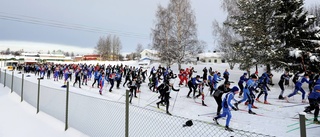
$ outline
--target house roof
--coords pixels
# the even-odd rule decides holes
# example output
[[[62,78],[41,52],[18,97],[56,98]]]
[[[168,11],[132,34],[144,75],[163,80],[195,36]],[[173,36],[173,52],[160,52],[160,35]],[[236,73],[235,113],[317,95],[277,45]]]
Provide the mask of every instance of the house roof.
[[[157,54],[159,52],[155,50],[146,49],[142,50],[145,51],[149,52],[153,54]]]
[[[206,53],[202,53],[198,54],[198,57],[203,58],[220,58],[222,53],[220,52],[213,53],[209,52],[211,53],[208,52]]]

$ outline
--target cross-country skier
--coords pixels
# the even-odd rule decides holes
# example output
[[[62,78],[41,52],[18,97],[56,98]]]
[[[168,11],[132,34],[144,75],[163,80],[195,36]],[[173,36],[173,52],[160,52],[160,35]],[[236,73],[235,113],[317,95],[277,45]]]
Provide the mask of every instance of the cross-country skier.
[[[289,76],[288,72],[284,72],[286,73],[282,74],[278,83],[279,86],[281,90],[280,94],[278,98],[278,99],[282,99],[280,100],[284,99],[283,94],[285,89],[284,88],[284,83],[285,81],[289,81],[289,80],[291,76]]]
[[[255,96],[253,93],[253,92],[255,89],[257,85],[256,83],[257,79],[257,77],[258,76],[254,75],[249,76],[251,77],[246,83],[246,85],[244,89],[244,92],[243,99],[234,104],[238,109],[238,104],[243,103],[241,102],[247,101],[248,103],[248,113],[251,114],[257,114],[251,110],[252,106],[254,108],[258,108],[253,105]]]
[[[310,105],[307,107],[305,107],[307,108],[303,111],[307,113],[311,113],[312,110],[316,110],[314,112],[314,123],[319,124],[320,124],[320,123],[317,118],[319,113],[319,109],[320,97],[320,85],[315,85],[312,92],[310,93],[308,97],[309,103]]]
[[[54,81],[58,81],[59,74],[60,70],[59,67],[56,67],[54,73]]]
[[[206,67],[204,67],[203,72],[203,80],[205,84],[206,84],[208,76],[208,71]]]
[[[188,78],[188,76],[187,71],[186,71],[182,69],[181,68],[179,75],[179,77],[180,81],[179,86],[184,84],[182,83],[185,82],[185,86],[187,86]]]
[[[81,88],[80,84],[81,86],[81,71],[79,66],[75,71],[75,82],[73,84],[74,87],[76,83],[79,82],[79,88]]]
[[[202,101],[202,106],[207,106],[204,102],[204,96],[205,98],[204,94],[204,90],[203,92],[204,86],[204,82],[200,82],[202,83],[198,84],[199,94],[195,97],[198,98],[201,94],[202,98],[201,97]]]
[[[137,86],[137,77],[133,77],[132,81],[131,81],[126,85],[129,87],[130,91],[129,97],[130,97],[129,103],[131,104],[132,99],[133,95],[136,99],[137,98],[136,94]]]
[[[247,73],[245,72],[240,78],[238,84],[238,85],[240,89],[239,98],[241,98],[243,93],[243,87],[244,89],[243,84],[243,83],[247,81],[248,80],[249,80],[247,77]]]
[[[239,88],[235,86],[230,90],[232,91],[227,94],[226,95],[222,103],[223,109],[223,113],[219,115],[213,119],[216,123],[217,124],[219,124],[217,120],[222,117],[226,117],[227,116],[225,128],[225,130],[229,131],[233,131],[233,130],[229,128],[229,124],[232,117],[232,115],[230,109],[230,108],[236,111],[239,110],[234,106],[232,105],[231,100],[235,100],[233,96],[239,92]]]
[[[226,68],[223,74],[223,77],[225,80],[224,84],[225,83],[229,81],[229,76],[230,74]]]
[[[101,72],[103,72],[103,71],[102,69],[100,73],[100,70],[97,70],[97,68],[94,72],[94,81],[92,85],[92,89],[93,88],[95,83],[98,82],[99,82],[99,80],[101,76]],[[97,84],[97,88],[99,88],[99,84]]]
[[[215,91],[213,95],[216,102],[218,106],[217,109],[217,116],[220,115],[220,112],[222,108],[222,103],[221,105],[222,101],[222,96],[224,93],[228,93],[230,90],[230,82],[227,82],[227,83],[220,85],[216,91]]]
[[[98,84],[100,88],[99,89],[99,94],[102,95],[102,93],[105,81],[108,81],[108,78],[105,76],[104,71],[99,78]]]
[[[287,102],[289,102],[288,99],[293,96],[297,94],[298,91],[301,91],[302,93],[302,103],[306,103],[305,96],[305,92],[303,88],[302,89],[302,84],[305,82],[309,84],[310,83],[311,83],[308,79],[308,74],[306,73],[303,75],[305,76],[297,80],[295,84],[295,88],[293,92],[287,96],[285,98]]]
[[[160,99],[162,100],[156,103],[158,108],[159,108],[159,104],[165,102],[166,104],[166,112],[168,115],[172,115],[171,114],[169,111],[169,104],[170,104],[169,100],[170,96],[170,93],[173,89],[173,91],[177,91],[178,93],[179,89],[174,89],[173,84],[174,83],[169,83],[169,80],[166,80],[164,83],[159,86],[159,91],[161,95],[161,92],[164,96],[165,97]]]
[[[201,80],[200,82],[200,77],[198,74],[196,77],[192,78],[188,81],[189,92],[187,96],[187,98],[191,98],[190,95],[190,94],[193,90],[193,98],[195,98],[195,94],[198,84],[200,84]]]
[[[115,71],[112,71],[109,75],[109,80],[111,87],[110,85],[109,92],[112,92],[113,86],[114,88],[114,83],[116,76],[116,75]]]
[[[267,101],[268,91],[270,91],[270,87],[269,89],[268,85],[270,81],[270,80],[273,76],[270,72],[269,74],[266,72],[262,74],[261,78],[259,78],[259,83],[258,87],[259,86],[261,90],[256,99],[256,101],[260,102],[259,97],[260,99],[260,97],[263,93],[265,94],[264,99],[264,104],[271,104]]]
[[[82,81],[82,85],[85,85],[83,84],[87,85],[88,77],[88,73],[87,69],[84,69],[82,75],[83,73]]]

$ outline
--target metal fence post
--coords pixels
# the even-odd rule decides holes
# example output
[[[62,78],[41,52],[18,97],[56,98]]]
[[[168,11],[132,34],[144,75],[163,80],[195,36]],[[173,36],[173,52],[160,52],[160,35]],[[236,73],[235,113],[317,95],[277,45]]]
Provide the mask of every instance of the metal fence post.
[[[69,81],[67,82],[66,93],[66,110],[65,125],[65,132],[68,128],[68,111],[69,97]]]
[[[23,96],[24,82],[24,74],[22,74],[22,78],[21,91],[21,103],[23,100]]]
[[[4,88],[6,85],[6,69],[5,69],[4,82]]]
[[[129,137],[129,90],[126,90],[126,105],[125,109],[126,107],[125,114],[125,137]]]
[[[40,78],[38,78],[38,90],[37,103],[37,113],[39,113],[39,108],[40,94]]]
[[[306,122],[306,116],[305,118],[306,113],[304,112],[300,112],[299,115],[300,130],[300,137],[306,137],[306,125],[305,120]]]
[[[14,71],[12,71],[12,75],[11,88],[11,94],[13,91],[13,87],[14,75]]]

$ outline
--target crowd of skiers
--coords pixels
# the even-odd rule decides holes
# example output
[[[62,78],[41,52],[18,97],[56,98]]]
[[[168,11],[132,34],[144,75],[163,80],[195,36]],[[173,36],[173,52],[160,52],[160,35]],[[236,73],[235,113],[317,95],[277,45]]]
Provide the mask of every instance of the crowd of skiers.
[[[239,110],[238,105],[244,102],[248,107],[248,114],[257,114],[251,110],[253,108],[257,108],[254,104],[254,100],[266,104],[270,104],[268,101],[268,91],[270,91],[269,85],[273,86],[272,79],[273,75],[269,72],[264,72],[260,77],[257,72],[250,75],[246,72],[239,78],[238,85],[231,88],[229,78],[230,74],[227,69],[222,73],[213,70],[210,66],[209,70],[204,66],[202,76],[199,75],[193,76],[196,72],[193,67],[180,70],[178,76],[174,74],[170,67],[157,67],[153,66],[150,70],[148,76],[147,71],[140,67],[136,67],[125,65],[102,65],[72,64],[68,65],[54,64],[41,64],[37,65],[32,65],[18,66],[17,69],[26,73],[32,72],[42,78],[46,76],[49,80],[52,74],[53,74],[54,81],[63,80],[65,84],[68,80],[72,81],[72,76],[75,76],[73,86],[78,83],[80,89],[82,85],[87,85],[88,81],[93,80],[92,87],[96,86],[99,90],[101,96],[105,83],[111,84],[109,91],[111,93],[116,81],[116,88],[120,88],[120,84],[122,83],[122,77],[124,80],[122,86],[129,88],[130,94],[129,93],[130,98],[129,102],[131,103],[133,97],[137,98],[137,92],[140,92],[140,87],[142,83],[146,82],[147,77],[149,81],[148,86],[151,91],[159,93],[160,101],[156,103],[157,107],[160,105],[166,106],[166,113],[170,115],[169,109],[170,91],[180,91],[174,88],[173,83],[170,79],[180,78],[179,87],[184,86],[190,88],[186,98],[197,98],[201,96],[203,106],[206,106],[205,101],[204,86],[208,86],[210,92],[206,93],[213,96],[218,106],[216,116],[213,120],[218,124],[218,119],[227,116],[226,123],[226,130],[233,131],[229,128],[229,124],[231,117],[230,109]],[[308,98],[310,106],[306,107],[305,112],[310,113],[314,110],[314,122],[319,123],[317,118],[319,113],[320,91],[320,82],[319,78],[320,74],[316,74],[313,72],[302,72],[291,75],[286,71],[280,78],[278,84],[281,90],[278,99],[289,101],[289,98],[297,94],[298,90],[302,92],[302,104],[307,102],[305,98],[306,93],[302,86],[304,82],[309,84],[309,89]],[[295,85],[294,91],[286,96],[284,96],[285,86],[289,85],[289,81],[293,75],[292,81]],[[237,93],[239,93],[239,102],[234,98]],[[264,101],[260,101],[261,95],[264,95]],[[218,85],[218,82],[224,80],[223,84]],[[234,104],[230,102],[234,100]],[[223,99],[223,94],[226,94]],[[257,98],[255,95],[258,93]]]

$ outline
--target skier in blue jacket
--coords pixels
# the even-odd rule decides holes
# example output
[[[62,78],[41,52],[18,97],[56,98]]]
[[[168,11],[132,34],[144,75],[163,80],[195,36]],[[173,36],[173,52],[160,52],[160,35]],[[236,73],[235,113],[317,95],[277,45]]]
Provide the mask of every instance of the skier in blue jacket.
[[[245,72],[240,78],[238,82],[238,85],[240,89],[239,98],[241,98],[243,93],[243,87],[244,89],[243,83],[249,80],[247,77],[247,73]]]
[[[233,96],[239,92],[239,88],[235,86],[234,86],[229,93],[227,93],[222,103],[223,109],[223,113],[213,119],[216,123],[217,124],[219,124],[217,120],[222,117],[226,117],[227,116],[225,128],[225,130],[229,131],[233,131],[233,130],[229,128],[229,124],[232,116],[231,113],[230,108],[236,111],[238,110],[233,104],[232,106],[231,100],[235,100],[236,101]]]
[[[249,77],[251,77],[246,83],[246,85],[244,89],[244,94],[243,99],[242,99],[236,103],[235,104],[235,105],[238,109],[238,104],[243,103],[241,102],[247,101],[248,103],[248,113],[251,114],[257,114],[250,109],[254,108],[258,108],[253,105],[255,96],[253,92],[255,89],[257,85],[256,80],[257,82],[257,78],[256,75],[252,75]]]
[[[312,110],[316,110],[314,112],[314,123],[319,124],[320,124],[320,123],[317,118],[319,113],[319,109],[320,97],[320,85],[318,84],[319,85],[315,85],[312,92],[310,93],[308,97],[309,103],[310,105],[307,107],[306,108],[304,111],[304,112],[309,113],[311,113]]]
[[[268,86],[270,79],[274,76],[270,73],[269,75],[266,71],[261,77],[260,79],[259,77],[259,86],[261,90],[256,99],[256,101],[261,102],[259,99],[260,97],[263,93],[265,94],[264,99],[264,104],[271,104],[267,101],[268,91],[270,91],[269,87]]]
[[[200,81],[200,76],[198,75],[195,77],[191,78],[188,82],[189,92],[187,96],[187,98],[191,98],[190,95],[190,94],[193,90],[193,98],[195,98],[195,94],[198,84],[199,84],[203,81]]]
[[[289,102],[288,99],[293,96],[297,94],[298,91],[301,91],[302,93],[302,103],[306,103],[305,97],[305,93],[306,93],[302,87],[302,84],[305,82],[309,84],[311,83],[308,79],[309,75],[306,73],[303,75],[305,76],[299,79],[298,80],[295,84],[295,88],[293,92],[286,97],[285,98],[287,102]]]

